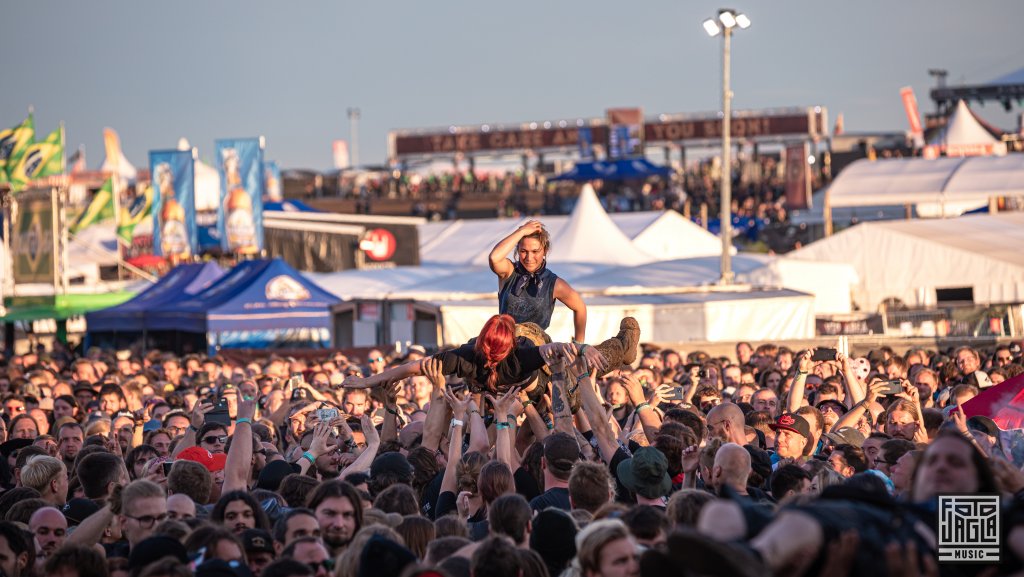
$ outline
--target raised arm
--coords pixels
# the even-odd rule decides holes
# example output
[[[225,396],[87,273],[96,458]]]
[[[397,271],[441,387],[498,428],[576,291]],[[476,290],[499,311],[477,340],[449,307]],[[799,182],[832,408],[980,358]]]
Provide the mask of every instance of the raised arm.
[[[420,359],[390,368],[379,374],[368,377],[357,377],[353,375],[345,378],[342,386],[345,388],[370,388],[379,386],[384,384],[393,383],[414,376],[423,374],[422,369],[422,359]]]
[[[794,413],[801,407],[805,392],[806,378],[814,364],[811,358],[813,348],[802,352],[799,356],[798,361],[798,370],[787,396],[787,412]]]
[[[457,465],[462,459],[463,428],[470,400],[469,394],[463,399],[458,397],[450,389],[445,389],[443,393],[447,403],[452,407],[453,417],[451,425],[450,444],[445,472],[441,482],[440,492],[449,491],[456,494],[457,486],[457,477],[456,473]]]
[[[562,303],[568,308],[573,311],[574,331],[574,340],[578,343],[583,343],[585,340],[585,336],[587,317],[587,310],[586,305],[578,293],[563,279],[559,278],[554,287],[554,298]]]
[[[364,435],[367,446],[351,464],[340,472],[339,477],[343,479],[348,475],[358,472],[366,472],[370,470],[371,465],[377,454],[381,444],[381,440],[372,422],[370,415],[364,414],[360,419],[361,425],[361,429]]]
[[[507,257],[516,247],[520,240],[526,236],[542,231],[542,224],[538,221],[532,219],[518,228],[512,233],[497,243],[492,249],[489,255],[489,265],[491,270],[499,277],[499,281],[505,281],[512,273],[514,269],[514,265],[509,261]]]
[[[880,390],[885,381],[876,379],[868,385],[866,397],[854,405],[834,424],[831,431],[836,431],[844,427],[855,427],[858,421],[865,411],[870,411],[870,405],[878,399]]]
[[[631,374],[625,374],[620,377],[632,403],[635,408],[634,410],[639,419],[646,437],[651,443],[656,438],[657,433],[661,426],[661,419],[657,412],[645,396],[641,383]]]
[[[225,465],[225,478],[222,491],[226,493],[235,490],[248,491],[249,472],[252,468],[253,446],[252,420],[255,415],[255,401],[250,399],[240,399],[237,406],[237,414],[231,447],[227,454]]]
[[[497,398],[487,393],[486,397],[494,409],[496,433],[496,459],[512,468],[513,437],[510,433],[514,430],[512,420],[511,408],[519,392],[519,388],[512,388],[503,395]]]
[[[440,369],[440,361],[436,359],[425,359],[422,365],[424,372],[433,384],[428,411],[424,424],[424,431],[421,446],[433,451],[438,449],[445,429],[447,413],[447,405],[444,399],[445,378]]]

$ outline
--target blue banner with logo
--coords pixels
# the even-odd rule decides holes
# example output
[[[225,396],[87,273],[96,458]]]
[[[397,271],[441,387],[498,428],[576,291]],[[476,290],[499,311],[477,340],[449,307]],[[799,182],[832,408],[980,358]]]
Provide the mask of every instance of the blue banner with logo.
[[[281,177],[281,172],[276,161],[264,161],[264,174],[265,200],[272,202],[281,202],[283,199],[283,187]]]
[[[149,151],[150,166],[153,194],[153,248],[155,254],[176,261],[189,259],[195,254],[198,243],[195,208],[193,151],[167,150],[169,151]]]
[[[263,146],[260,138],[217,140],[215,145],[221,188],[221,207],[218,218],[218,227],[221,237],[222,249],[225,253],[244,255],[258,255],[263,249],[263,225],[262,220],[264,185]]]
[[[593,137],[591,127],[580,127],[578,130],[578,142],[580,158],[584,160],[594,160],[595,158],[593,143]]]

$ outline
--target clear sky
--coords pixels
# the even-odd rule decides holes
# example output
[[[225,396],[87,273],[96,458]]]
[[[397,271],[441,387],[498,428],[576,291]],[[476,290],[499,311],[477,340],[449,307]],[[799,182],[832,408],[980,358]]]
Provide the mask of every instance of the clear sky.
[[[363,163],[384,161],[389,129],[602,116],[609,106],[641,106],[647,114],[717,110],[720,106],[720,40],[706,37],[700,23],[724,5],[704,0],[519,0],[515,2],[460,0],[339,1],[185,0],[158,2],[134,0],[5,0],[0,7],[0,54],[4,54],[0,95],[0,125],[16,125],[34,104],[38,134],[46,134],[64,119],[70,150],[84,143],[91,169],[103,159],[102,128],[108,126],[119,131],[128,160],[145,167],[148,150],[172,147],[184,135],[209,159],[215,138],[265,135],[268,157],[286,168],[331,168],[331,140],[348,137],[347,107],[361,108],[360,156]],[[1024,0],[745,0],[730,6],[749,15],[754,25],[734,37],[733,77],[736,109],[820,105],[828,107],[831,121],[842,111],[847,130],[904,130],[907,125],[897,90],[913,85],[923,112],[931,110],[929,68],[948,68],[950,84],[983,82],[1024,67],[1024,46],[1018,29],[1024,18]],[[1004,128],[1012,128],[1016,118],[990,103],[979,114]]]

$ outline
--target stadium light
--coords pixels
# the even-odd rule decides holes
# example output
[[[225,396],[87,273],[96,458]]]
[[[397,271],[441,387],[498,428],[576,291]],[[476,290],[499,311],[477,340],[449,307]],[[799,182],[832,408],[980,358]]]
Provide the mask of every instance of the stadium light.
[[[703,26],[706,32],[713,37],[721,33],[723,38],[722,81],[722,161],[720,187],[721,192],[720,231],[722,240],[721,271],[720,285],[731,285],[735,277],[731,267],[731,240],[732,234],[731,217],[731,112],[730,67],[732,30],[736,28],[745,29],[750,27],[751,21],[747,16],[730,9],[719,9],[717,20],[713,18],[704,21]]]

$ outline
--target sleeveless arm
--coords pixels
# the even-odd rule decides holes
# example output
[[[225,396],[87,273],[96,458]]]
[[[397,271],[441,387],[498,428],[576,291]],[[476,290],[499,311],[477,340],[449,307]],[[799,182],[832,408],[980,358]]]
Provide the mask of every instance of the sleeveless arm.
[[[554,295],[555,299],[561,302],[573,312],[574,328],[574,337],[575,341],[581,343],[585,342],[585,336],[587,317],[587,309],[583,300],[577,292],[563,279],[559,278],[554,287]]]

